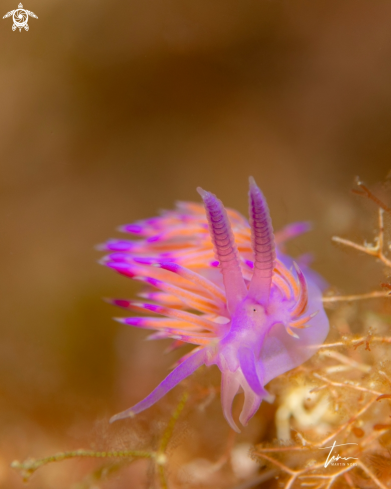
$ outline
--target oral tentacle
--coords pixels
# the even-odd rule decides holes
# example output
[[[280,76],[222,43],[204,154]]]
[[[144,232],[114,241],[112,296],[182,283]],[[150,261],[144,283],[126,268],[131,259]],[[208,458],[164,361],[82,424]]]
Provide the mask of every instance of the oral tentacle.
[[[253,350],[247,347],[242,347],[238,349],[238,356],[239,364],[241,368],[243,374],[249,386],[254,393],[260,396],[264,391],[263,387],[260,382],[257,371],[256,362],[255,356]]]
[[[221,392],[221,399],[223,411],[224,416],[232,429],[238,433],[240,433],[240,431],[232,416],[232,407],[233,401],[239,389],[240,385],[236,375],[228,370],[225,370],[222,375]]]
[[[177,366],[146,398],[132,407],[114,416],[110,419],[110,423],[124,418],[132,417],[148,408],[157,402],[179,383],[196,371],[199,367],[205,363],[206,353],[204,349],[202,349],[190,356],[182,363]]]
[[[247,294],[247,289],[243,278],[237,249],[229,220],[225,208],[219,199],[214,195],[200,188],[197,189],[203,199],[208,220],[209,226],[209,231],[213,242],[217,260],[219,261],[223,277],[228,309],[231,314],[234,312],[238,304],[244,299]]]
[[[251,418],[252,418],[257,411],[262,401],[262,397],[255,394],[252,390],[249,389],[244,391],[245,395],[243,407],[239,419],[240,423],[244,426],[246,426]]]
[[[269,300],[270,290],[275,262],[276,257],[273,230],[268,207],[261,190],[257,186],[254,179],[250,176],[249,205],[249,213],[251,230],[252,244],[254,255],[254,270],[252,279],[249,288],[249,297],[263,304],[267,304]]]

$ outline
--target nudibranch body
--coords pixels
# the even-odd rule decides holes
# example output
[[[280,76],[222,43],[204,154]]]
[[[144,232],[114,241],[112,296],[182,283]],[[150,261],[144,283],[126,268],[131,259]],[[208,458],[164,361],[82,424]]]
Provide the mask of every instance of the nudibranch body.
[[[104,264],[127,276],[147,284],[146,289],[138,295],[146,302],[117,299],[110,302],[132,311],[152,313],[161,317],[147,316],[120,318],[122,323],[157,331],[149,337],[153,339],[170,338],[174,340],[173,349],[189,342],[195,346],[149,396],[131,408],[114,416],[112,421],[132,416],[148,408],[202,365],[217,365],[222,375],[221,398],[224,415],[231,427],[239,431],[231,413],[233,400],[240,390],[244,390],[244,404],[238,421],[245,426],[258,409],[262,400],[273,400],[264,387],[272,379],[300,365],[312,356],[328,335],[329,323],[322,304],[321,291],[323,280],[305,264],[300,267],[281,251],[283,242],[307,230],[307,223],[297,223],[287,227],[274,236],[267,204],[254,179],[250,178],[249,203],[249,222],[235,211],[225,209],[220,200],[210,192],[198,189],[205,205],[179,202],[176,210],[163,212],[161,216],[125,226],[121,230],[140,236],[139,240],[110,240],[103,248],[111,252],[104,260]]]

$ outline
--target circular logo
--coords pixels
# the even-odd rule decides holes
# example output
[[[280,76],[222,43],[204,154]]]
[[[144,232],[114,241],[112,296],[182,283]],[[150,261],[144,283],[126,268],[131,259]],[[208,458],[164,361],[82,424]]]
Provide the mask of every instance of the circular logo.
[[[23,9],[16,9],[13,14],[13,18],[14,24],[18,29],[24,28],[27,24],[28,20],[28,16],[27,12]]]

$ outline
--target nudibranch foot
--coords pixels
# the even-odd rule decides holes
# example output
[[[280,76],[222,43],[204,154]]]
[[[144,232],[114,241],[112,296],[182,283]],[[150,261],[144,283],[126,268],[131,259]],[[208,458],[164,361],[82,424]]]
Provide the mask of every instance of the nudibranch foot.
[[[146,398],[134,406],[114,416],[109,420],[112,422],[130,417],[132,417],[150,407],[163,397],[180,382],[189,376],[205,363],[206,355],[205,351],[199,350],[194,353],[181,363],[166,377],[164,381],[159,384]]]

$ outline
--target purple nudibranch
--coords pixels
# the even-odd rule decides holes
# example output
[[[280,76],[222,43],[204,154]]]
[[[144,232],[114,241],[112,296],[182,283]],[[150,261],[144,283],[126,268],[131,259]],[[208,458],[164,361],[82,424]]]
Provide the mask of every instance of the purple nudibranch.
[[[201,366],[217,365],[222,374],[221,399],[224,416],[234,431],[240,431],[232,415],[232,404],[237,392],[244,391],[244,404],[238,421],[245,426],[264,400],[271,402],[274,397],[264,388],[272,379],[300,365],[311,357],[326,338],[329,328],[329,323],[322,304],[323,279],[309,268],[306,261],[300,266],[284,253],[283,242],[309,230],[308,224],[301,222],[293,224],[274,234],[266,200],[254,180],[250,178],[249,201],[249,222],[236,211],[225,209],[221,201],[213,194],[202,189],[197,189],[203,200],[204,208],[199,204],[179,201],[175,210],[163,212],[160,216],[124,226],[121,230],[137,236],[136,240],[110,240],[103,246],[110,254],[104,258],[104,264],[124,275],[144,283],[146,287],[139,295],[141,300],[116,299],[110,302],[128,310],[156,315],[124,318],[118,319],[121,323],[157,331],[149,337],[155,339],[172,338],[174,349],[186,343],[195,345],[194,349],[182,359],[173,371],[143,400],[134,406],[112,417],[112,421],[134,416],[159,401],[164,395]]]

